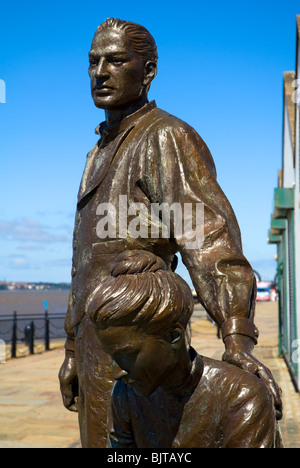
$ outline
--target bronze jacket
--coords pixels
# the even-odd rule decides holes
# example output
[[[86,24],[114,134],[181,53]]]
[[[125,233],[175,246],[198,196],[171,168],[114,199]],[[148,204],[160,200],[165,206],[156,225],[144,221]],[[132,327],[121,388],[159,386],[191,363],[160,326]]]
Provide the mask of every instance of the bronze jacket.
[[[222,326],[223,335],[234,330],[255,338],[256,332],[253,323],[256,283],[252,268],[243,255],[239,226],[231,206],[217,182],[214,162],[206,145],[194,129],[184,122],[162,110],[153,101],[112,127],[106,129],[103,123],[97,128],[102,137],[88,154],[79,192],[73,243],[73,262],[71,291],[65,326],[69,340],[74,337],[74,329],[81,321],[85,313],[85,305],[88,296],[102,279],[107,276],[118,253],[126,249],[142,249],[149,250],[162,257],[170,268],[175,268],[174,255],[179,252],[188,270],[200,301],[215,322]],[[162,235],[162,225],[166,221],[160,216],[151,218],[151,207],[163,204],[170,206],[181,206],[184,213],[184,206],[200,204],[204,209],[204,217],[202,226],[203,238],[200,246],[192,249],[188,230],[176,231],[174,220],[171,215],[168,234]],[[136,224],[137,212],[148,226],[148,236],[144,232],[139,237],[129,229],[130,220]],[[161,234],[155,237],[151,229],[157,223]],[[193,213],[192,226],[197,226]],[[105,227],[110,235],[105,238]],[[132,207],[137,209],[134,217]],[[129,216],[127,221],[126,210]]]
[[[280,448],[280,440],[277,432],[275,412],[271,394],[259,378],[227,363],[200,356],[193,350],[191,373],[174,392],[166,391],[161,385],[148,397],[139,396],[122,379],[116,382],[113,389],[108,416],[108,441],[107,448],[250,448]]]

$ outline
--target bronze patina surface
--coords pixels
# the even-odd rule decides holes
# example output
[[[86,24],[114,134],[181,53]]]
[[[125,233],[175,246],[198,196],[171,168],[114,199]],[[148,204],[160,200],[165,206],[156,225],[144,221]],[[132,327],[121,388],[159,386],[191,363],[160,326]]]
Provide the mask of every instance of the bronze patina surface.
[[[264,383],[256,376],[228,363],[214,360],[198,355],[190,345],[188,326],[193,310],[194,301],[189,287],[180,276],[168,269],[164,261],[150,252],[141,250],[122,251],[111,270],[111,276],[104,279],[90,296],[87,303],[87,313],[94,325],[98,339],[102,347],[113,358],[113,375],[117,382],[114,387],[108,415],[108,448],[281,448],[281,438],[277,426],[274,404],[271,394]]]
[[[188,270],[200,301],[214,321],[220,325],[225,346],[224,361],[249,373],[246,378],[252,380],[251,374],[257,375],[270,391],[279,419],[281,415],[281,402],[280,391],[269,370],[251,354],[259,336],[254,324],[256,281],[251,266],[243,254],[240,231],[235,215],[229,202],[217,182],[215,165],[209,150],[197,132],[186,123],[158,108],[155,102],[148,102],[148,92],[152,81],[156,76],[158,56],[154,39],[146,29],[139,25],[121,20],[109,19],[99,26],[94,36],[89,56],[89,72],[92,96],[96,107],[105,110],[105,121],[95,129],[100,138],[88,154],[79,192],[74,232],[72,282],[65,328],[67,333],[66,356],[60,372],[60,382],[64,405],[70,410],[78,412],[83,447],[105,447],[107,443],[107,412],[110,402],[110,394],[114,381],[112,374],[111,357],[103,351],[94,326],[86,312],[88,297],[105,278],[109,277],[112,266],[120,253],[133,250],[148,251],[163,261],[169,271],[175,270],[178,252]],[[151,216],[153,206],[162,205],[182,207],[199,205],[203,207],[202,240],[198,247],[191,247],[191,231],[185,230],[178,234],[175,223],[171,219],[167,236],[153,235],[153,226],[161,233],[164,227],[164,218]],[[133,218],[131,207],[139,207],[143,228],[141,235],[133,235],[129,225]],[[105,216],[110,229],[105,237]],[[191,226],[195,227],[195,218],[193,214]]]

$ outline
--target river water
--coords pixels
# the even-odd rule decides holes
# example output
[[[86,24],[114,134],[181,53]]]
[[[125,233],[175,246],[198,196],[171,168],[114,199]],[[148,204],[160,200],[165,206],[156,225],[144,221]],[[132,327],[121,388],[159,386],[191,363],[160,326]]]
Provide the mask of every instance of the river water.
[[[12,315],[16,310],[18,314],[42,314],[45,310],[45,301],[47,301],[48,309],[49,314],[56,313],[65,313],[67,309],[69,293],[69,290],[40,290],[36,291],[26,290],[7,291],[5,290],[0,292],[0,316],[7,315]]]

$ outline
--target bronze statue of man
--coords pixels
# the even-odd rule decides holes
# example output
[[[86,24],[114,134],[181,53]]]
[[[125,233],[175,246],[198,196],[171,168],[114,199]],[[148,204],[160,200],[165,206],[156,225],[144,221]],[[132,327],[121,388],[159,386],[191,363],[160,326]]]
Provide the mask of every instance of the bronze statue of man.
[[[170,270],[175,270],[177,251],[188,270],[200,301],[214,321],[221,327],[223,340],[226,348],[223,359],[245,370],[258,375],[271,390],[278,413],[281,412],[280,392],[271,374],[252,354],[259,333],[253,322],[255,309],[256,281],[251,267],[243,254],[239,227],[231,206],[218,184],[213,159],[206,145],[194,129],[184,122],[157,107],[155,101],[148,102],[148,93],[152,80],[156,77],[158,55],[154,39],[144,27],[133,23],[111,18],[101,24],[95,33],[89,55],[90,64],[89,69],[92,96],[96,107],[105,110],[105,122],[97,127],[100,138],[88,155],[79,191],[74,232],[72,282],[65,327],[67,335],[65,360],[60,371],[60,381],[64,405],[71,411],[78,411],[82,443],[82,447],[106,447],[106,421],[112,383],[111,360],[100,348],[93,325],[85,313],[86,302],[89,295],[104,278],[108,276],[117,255],[126,250],[143,249],[161,257]],[[173,222],[169,223],[169,236],[151,235],[152,226],[158,223],[162,229],[163,220],[161,216],[154,219],[148,216],[153,205],[182,207],[197,204],[204,206],[203,239],[198,248],[191,248],[190,232],[177,233]],[[124,220],[124,213],[129,213],[132,206],[146,207],[145,219],[148,224],[149,235],[133,235]],[[118,217],[118,222],[112,222],[113,228],[104,233],[101,217],[107,209],[107,222]]]

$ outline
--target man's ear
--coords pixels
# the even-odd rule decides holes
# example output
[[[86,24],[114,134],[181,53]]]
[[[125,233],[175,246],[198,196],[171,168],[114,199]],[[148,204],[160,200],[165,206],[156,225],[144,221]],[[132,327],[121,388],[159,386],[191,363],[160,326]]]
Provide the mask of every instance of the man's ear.
[[[184,343],[185,332],[183,328],[180,324],[176,324],[176,327],[175,327],[171,330],[170,331],[171,345],[174,350],[178,350],[181,348],[183,341]]]
[[[156,63],[152,61],[149,61],[145,63],[144,70],[144,76],[143,85],[147,87],[149,87],[152,81],[156,76],[157,72],[157,65]]]

